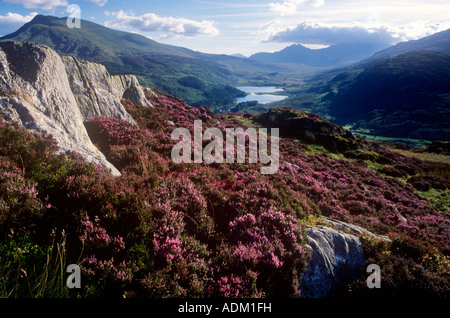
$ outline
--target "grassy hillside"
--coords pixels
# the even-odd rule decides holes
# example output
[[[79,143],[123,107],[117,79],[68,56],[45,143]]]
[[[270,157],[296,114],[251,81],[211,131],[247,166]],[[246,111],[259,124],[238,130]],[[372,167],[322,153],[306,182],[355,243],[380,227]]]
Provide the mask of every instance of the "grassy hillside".
[[[364,239],[367,261],[382,266],[382,288],[374,291],[365,286],[366,272],[342,296],[446,297],[450,286],[448,261],[445,256],[450,254],[449,237],[448,182],[436,168],[441,166],[402,156],[385,148],[358,139],[319,117],[287,109],[269,113],[265,117],[235,114],[214,114],[206,108],[192,108],[179,99],[157,91],[158,96],[148,96],[155,108],[143,107],[124,101],[124,105],[138,124],[138,128],[112,118],[95,118],[85,124],[92,139],[112,163],[122,171],[122,177],[112,177],[103,168],[87,163],[78,155],[57,154],[55,141],[51,137],[29,132],[12,124],[0,123],[0,272],[0,296],[5,297],[79,297],[88,298],[111,297],[296,297],[301,291],[298,281],[308,257],[304,232],[306,227],[322,223],[325,216],[361,225],[378,234],[387,235],[393,242],[385,243]],[[262,175],[258,164],[174,164],[169,156],[174,143],[170,137],[174,127],[185,127],[192,132],[194,119],[201,119],[204,127],[224,128],[271,126],[278,125],[280,118],[291,118],[288,137],[280,138],[280,170],[274,175]],[[82,289],[68,291],[64,286],[64,274],[60,269],[71,263],[82,265]],[[357,148],[344,149],[329,146],[346,140]],[[318,138],[328,130],[331,134],[328,140]],[[440,196],[442,206],[430,199]],[[304,140],[308,125],[313,128]],[[287,126],[280,126],[283,135]],[[421,185],[429,183],[428,190]]]

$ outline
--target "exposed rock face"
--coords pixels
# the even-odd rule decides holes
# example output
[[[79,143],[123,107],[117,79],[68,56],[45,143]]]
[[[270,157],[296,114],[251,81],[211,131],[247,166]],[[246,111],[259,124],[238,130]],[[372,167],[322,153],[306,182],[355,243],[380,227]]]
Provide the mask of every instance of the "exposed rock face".
[[[364,262],[364,254],[361,240],[358,235],[370,236],[377,239],[384,240],[389,240],[385,237],[379,236],[357,226],[346,223],[333,220],[327,220],[332,227],[322,226],[315,228],[311,228],[307,230],[308,245],[311,249],[311,260],[309,261],[307,269],[300,280],[301,294],[303,298],[323,298],[332,296],[339,287],[343,287],[348,283],[355,279]],[[347,232],[355,233],[349,235]]]
[[[87,120],[98,116],[113,117],[133,123],[134,121],[121,104],[120,100],[123,98],[128,99],[137,104],[141,104],[145,106],[153,106],[146,100],[144,92],[134,75],[124,75],[110,76],[105,67],[101,64],[85,61],[69,56],[63,56],[62,60],[65,66],[71,89],[78,104],[84,120]]]
[[[337,286],[341,286],[355,278],[355,275],[362,266],[364,262],[364,257],[361,242],[357,236],[340,232],[334,229],[326,227],[320,228],[312,228],[307,230],[308,240],[308,244],[311,248],[312,252],[311,258],[306,271],[300,281],[301,293],[302,297],[309,298],[322,298],[332,296]]]
[[[144,93],[148,91],[152,92],[148,88],[144,88],[139,84],[138,80],[135,75],[116,75],[111,77],[112,86],[116,95],[117,96],[131,101],[136,104],[139,104],[143,106],[153,107],[153,105],[147,100]]]
[[[115,175],[120,175],[119,171],[107,161],[103,154],[93,145],[84,126],[84,121],[96,116],[113,117],[135,123],[120,103],[121,98],[128,98],[133,101],[148,106],[152,105],[145,100],[145,93],[134,76],[110,76],[104,67],[100,64],[82,61],[69,57],[62,58],[53,50],[45,46],[30,43],[8,42],[0,42],[0,115],[6,120],[15,121],[26,128],[53,135],[57,141],[61,151],[66,152],[76,151],[89,161],[105,166]]]
[[[353,224],[331,219],[331,218],[324,217],[325,222],[334,228],[338,230],[346,233],[350,233],[360,237],[360,236],[364,236],[373,238],[374,239],[387,241],[391,241],[387,236],[381,235],[376,234],[371,232],[366,229]]]

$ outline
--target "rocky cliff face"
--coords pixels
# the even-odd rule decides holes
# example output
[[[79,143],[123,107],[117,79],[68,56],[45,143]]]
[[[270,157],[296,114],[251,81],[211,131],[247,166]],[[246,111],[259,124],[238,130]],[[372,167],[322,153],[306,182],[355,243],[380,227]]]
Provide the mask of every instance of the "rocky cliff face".
[[[135,76],[130,75],[110,76],[103,65],[79,60],[72,57],[61,57],[53,50],[45,46],[30,43],[8,42],[0,42],[0,114],[3,119],[17,122],[26,128],[53,135],[57,141],[61,151],[66,152],[76,151],[88,160],[106,167],[115,175],[120,175],[119,171],[107,161],[105,157],[92,143],[84,126],[84,121],[97,116],[114,117],[134,123],[131,117],[122,106],[120,102],[122,98],[129,99],[136,103],[151,107],[152,105],[146,100],[144,90],[139,84]]]
[[[71,88],[79,107],[84,120],[87,120],[98,116],[113,117],[133,123],[134,121],[121,104],[120,100],[123,98],[128,99],[137,104],[141,104],[147,106],[153,106],[146,100],[144,92],[134,75],[123,75],[111,76],[103,65],[96,63],[80,60],[74,57],[68,56],[63,56],[62,60],[66,70]]]

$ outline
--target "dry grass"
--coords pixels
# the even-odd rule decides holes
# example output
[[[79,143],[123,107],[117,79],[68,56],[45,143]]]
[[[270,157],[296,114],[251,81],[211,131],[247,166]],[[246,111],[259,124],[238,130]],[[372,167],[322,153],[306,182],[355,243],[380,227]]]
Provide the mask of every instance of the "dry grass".
[[[389,149],[396,152],[404,156],[409,157],[414,157],[419,159],[427,163],[427,167],[424,170],[424,174],[445,179],[450,180],[450,156],[441,154],[422,152],[415,152],[411,150]]]
[[[393,149],[391,148],[390,150],[394,151],[404,156],[411,157],[415,157],[423,161],[428,162],[433,162],[449,164],[450,166],[450,156],[441,154],[422,152],[415,152],[411,150]]]

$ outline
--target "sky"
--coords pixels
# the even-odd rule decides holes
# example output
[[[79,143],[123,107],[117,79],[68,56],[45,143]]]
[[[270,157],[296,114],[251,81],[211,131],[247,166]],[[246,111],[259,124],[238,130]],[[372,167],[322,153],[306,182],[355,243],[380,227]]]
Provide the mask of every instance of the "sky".
[[[268,0],[264,1],[244,0],[221,1],[201,0],[127,0],[123,1],[113,0],[0,0],[0,35],[5,35],[15,31],[38,14],[66,17],[70,15],[69,5],[78,5],[81,19],[88,20],[111,28],[140,34],[159,42],[179,46],[206,53],[225,54],[234,54],[239,53],[247,56],[259,52],[274,52],[293,44],[301,44],[314,49],[319,49],[333,44],[363,42],[370,43],[395,44],[399,42],[421,38],[450,28],[450,1],[446,0],[376,0]]]

